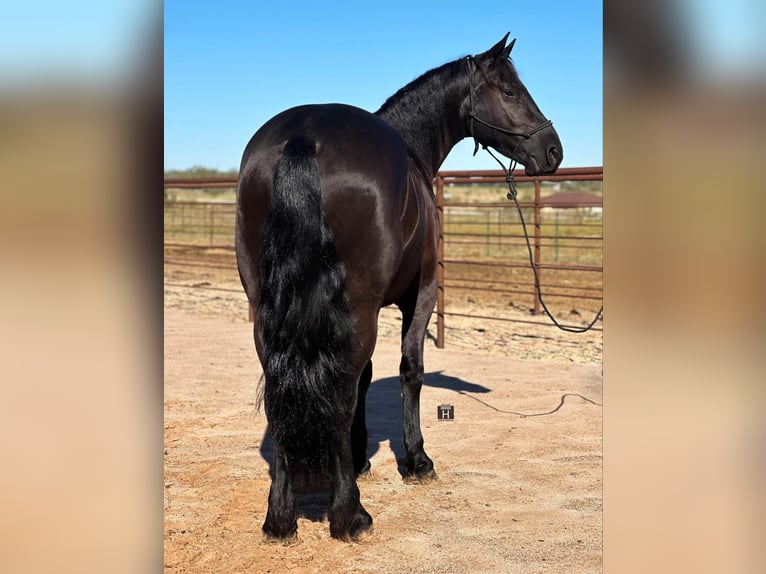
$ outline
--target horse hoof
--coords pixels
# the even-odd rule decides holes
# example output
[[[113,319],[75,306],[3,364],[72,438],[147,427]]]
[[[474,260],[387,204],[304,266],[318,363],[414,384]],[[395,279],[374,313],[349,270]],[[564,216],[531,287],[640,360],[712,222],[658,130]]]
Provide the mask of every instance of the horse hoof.
[[[265,542],[278,543],[289,545],[297,541],[297,522],[294,522],[285,528],[280,527],[267,521],[262,527],[263,539]]]
[[[352,540],[359,541],[361,536],[372,533],[372,527],[373,521],[371,516],[365,511],[354,520],[349,530],[349,534]]]
[[[338,526],[331,521],[331,537],[347,542],[352,541],[358,542],[361,536],[372,532],[372,525],[373,521],[371,516],[361,507],[360,510],[356,515],[347,528]]]
[[[403,481],[407,484],[426,484],[438,480],[438,477],[433,469],[431,469],[426,472],[422,474],[412,473],[414,474],[408,474],[403,477]]]
[[[437,476],[434,470],[433,462],[429,459],[427,459],[414,466],[414,470],[411,466],[404,475],[402,480],[406,483],[425,483],[437,480]]]

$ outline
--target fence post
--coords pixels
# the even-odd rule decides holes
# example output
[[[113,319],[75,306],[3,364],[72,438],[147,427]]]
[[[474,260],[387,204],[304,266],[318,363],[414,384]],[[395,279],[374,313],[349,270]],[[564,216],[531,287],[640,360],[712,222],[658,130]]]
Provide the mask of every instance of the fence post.
[[[540,277],[541,247],[541,209],[540,205],[541,199],[541,183],[539,179],[535,178],[534,183],[534,263],[538,278]],[[534,298],[534,315],[539,315],[541,308],[539,294],[535,289]]]
[[[445,278],[444,255],[444,237],[443,233],[444,225],[444,181],[442,176],[437,174],[436,179],[436,202],[439,225],[439,232],[437,252],[437,330],[436,345],[438,349],[443,349],[445,345],[445,338],[444,334],[445,328]]]

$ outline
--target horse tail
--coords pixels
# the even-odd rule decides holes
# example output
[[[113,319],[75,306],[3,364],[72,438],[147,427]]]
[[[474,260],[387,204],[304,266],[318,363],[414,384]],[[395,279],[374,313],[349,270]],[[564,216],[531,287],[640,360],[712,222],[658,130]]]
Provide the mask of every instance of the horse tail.
[[[336,253],[335,238],[323,211],[316,142],[303,137],[294,137],[287,141],[275,168],[270,203],[263,229],[263,239],[259,273],[260,298],[257,307],[257,323],[263,347],[262,358],[265,378],[263,400],[272,435],[282,446],[290,459],[301,463],[309,470],[327,468],[330,446],[342,439],[346,421],[351,421],[354,399],[347,384],[349,373],[347,358],[351,346],[352,328],[346,293],[346,271]]]

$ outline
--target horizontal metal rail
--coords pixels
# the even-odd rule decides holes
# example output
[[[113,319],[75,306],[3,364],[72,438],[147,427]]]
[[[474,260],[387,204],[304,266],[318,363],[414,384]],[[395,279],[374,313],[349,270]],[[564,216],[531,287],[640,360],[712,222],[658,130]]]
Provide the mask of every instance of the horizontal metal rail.
[[[201,245],[190,243],[182,243],[164,242],[164,247],[191,248],[203,248],[207,250],[215,249],[226,250],[234,252],[235,248],[232,244],[226,245]]]
[[[444,315],[449,316],[459,317],[489,321],[496,321],[520,323],[542,326],[553,326],[551,323],[545,322],[525,320],[516,318],[500,317],[496,317],[483,315],[449,312],[445,312]],[[603,331],[603,328],[594,325],[591,330],[598,331]]]
[[[481,261],[452,259],[443,259],[444,264],[450,263],[455,264],[507,268],[529,268],[529,264],[525,262],[501,262]],[[537,266],[540,269],[554,269],[572,271],[582,271],[603,272],[602,266],[587,266],[564,264],[555,265],[549,264],[541,264]]]
[[[243,299],[245,294],[242,289],[226,288],[212,286],[200,285],[190,285],[175,283],[165,282],[164,285],[166,287],[170,287],[192,289],[198,289],[214,291],[218,291],[236,293],[243,295]]]
[[[236,265],[223,265],[208,263],[201,263],[185,261],[173,260],[165,259],[164,262],[166,264],[183,266],[190,267],[199,267],[215,269],[225,269],[234,271],[238,271]]]
[[[471,278],[469,283],[481,285],[483,284],[498,285],[512,285],[516,286],[521,285],[528,285],[532,287],[534,286],[534,282],[520,281],[500,281],[493,279],[483,279]],[[578,286],[545,283],[545,287],[549,289],[574,289],[582,291],[593,291],[602,292],[603,288],[600,286],[592,286],[576,285]],[[462,279],[453,279],[447,278],[447,286],[451,286],[450,281],[459,281]]]
[[[512,289],[494,288],[471,285],[463,285],[446,283],[446,286],[456,289],[475,291],[502,293],[521,294],[534,296],[536,293],[534,289],[528,291],[524,291]],[[603,298],[599,296],[581,295],[573,294],[557,293],[546,289],[545,298],[560,298],[573,299],[594,300],[599,301]]]

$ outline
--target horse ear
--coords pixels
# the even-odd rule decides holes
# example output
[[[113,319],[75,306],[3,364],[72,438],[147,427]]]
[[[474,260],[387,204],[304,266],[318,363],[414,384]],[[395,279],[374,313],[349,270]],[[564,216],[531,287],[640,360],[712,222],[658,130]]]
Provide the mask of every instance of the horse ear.
[[[508,32],[501,40],[486,52],[482,56],[491,62],[497,61],[501,56],[502,53],[506,48],[505,44],[511,32]]]
[[[508,46],[505,47],[505,48],[501,54],[500,58],[501,60],[505,60],[509,58],[513,47],[516,41],[515,37]]]

